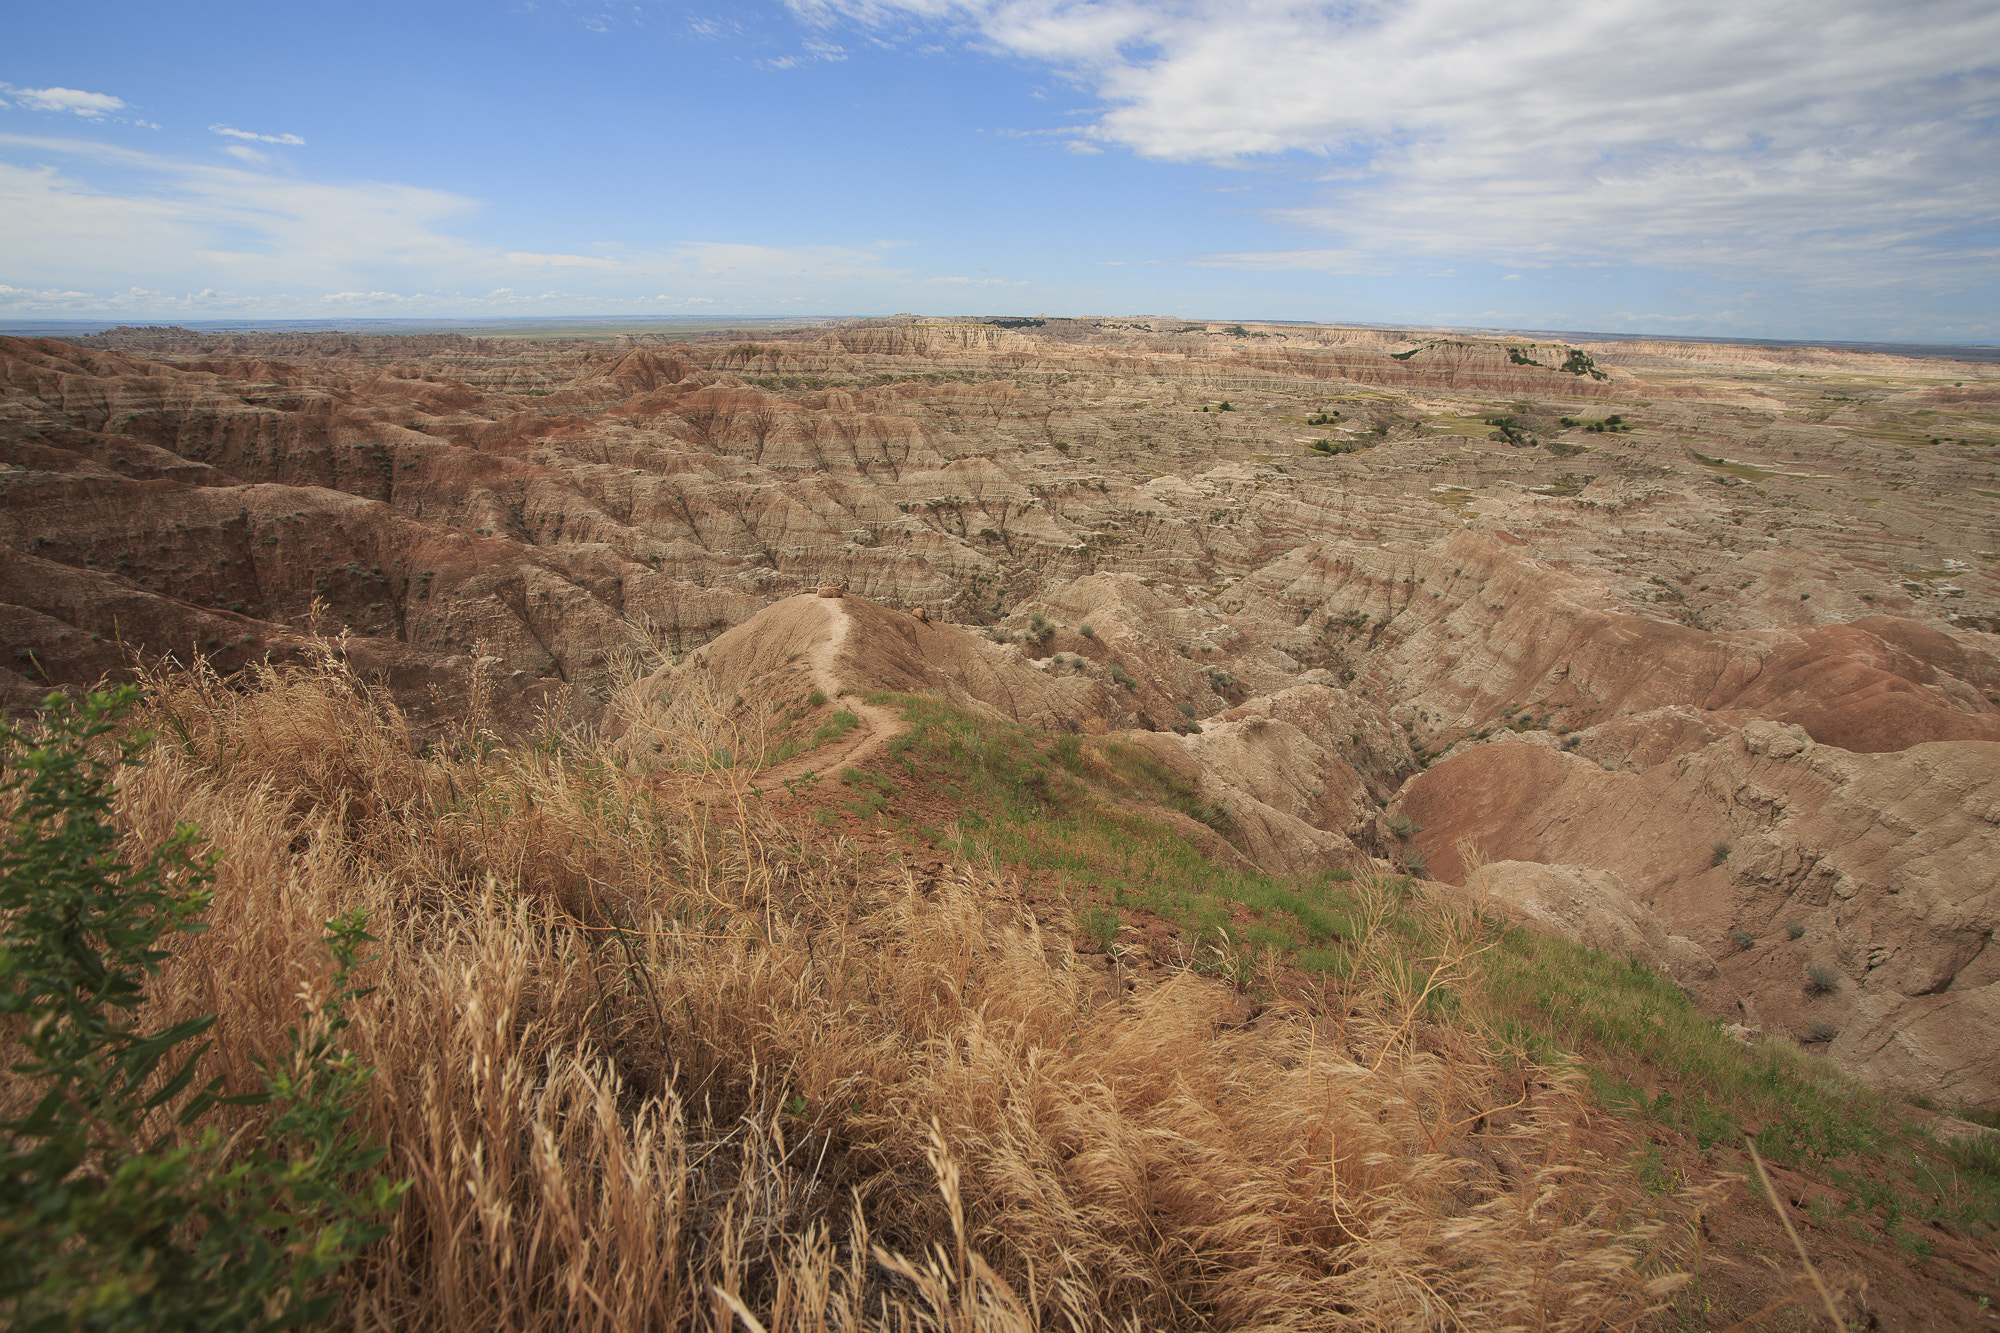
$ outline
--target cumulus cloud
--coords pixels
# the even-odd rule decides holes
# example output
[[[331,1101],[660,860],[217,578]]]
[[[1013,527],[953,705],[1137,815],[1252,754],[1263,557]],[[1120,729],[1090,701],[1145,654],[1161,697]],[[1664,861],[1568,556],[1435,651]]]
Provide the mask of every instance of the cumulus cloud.
[[[110,95],[60,87],[26,88],[0,82],[0,106],[11,105],[30,110],[71,113],[87,119],[97,120],[125,108],[127,104],[120,98]]]
[[[1309,177],[1300,202],[1273,220],[1339,237],[1338,249],[1378,256],[1447,255],[1504,264],[1641,263],[1743,278],[1779,274],[1817,285],[1962,280],[1965,265],[1991,272],[2000,252],[2000,157],[1991,150],[2000,110],[2000,9],[1988,0],[1922,0],[1891,7],[1864,0],[1683,0],[1671,6],[1628,0],[1576,5],[1491,4],[1491,0],[1358,0],[1334,6],[1283,0],[789,0],[794,12],[819,25],[908,23],[955,32],[963,43],[1045,63],[1094,90],[1104,102],[1090,138],[1160,160],[1223,162],[1279,158]]]
[[[242,130],[222,124],[213,124],[208,127],[211,132],[223,136],[237,139],[278,145],[301,146],[307,143],[301,136],[291,133],[273,135]]]

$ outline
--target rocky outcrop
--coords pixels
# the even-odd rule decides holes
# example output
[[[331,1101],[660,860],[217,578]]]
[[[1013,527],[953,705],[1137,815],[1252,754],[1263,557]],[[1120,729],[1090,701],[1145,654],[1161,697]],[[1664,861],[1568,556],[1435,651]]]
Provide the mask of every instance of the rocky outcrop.
[[[1368,668],[1375,682],[1395,690],[1409,713],[1430,719],[1441,750],[1522,710],[1566,730],[1633,727],[1632,718],[1678,709],[1632,740],[1649,763],[1713,738],[1708,725],[1687,725],[1686,709],[1711,714],[1733,726],[1758,717],[1797,723],[1822,742],[1867,752],[1935,740],[2000,740],[2000,662],[1982,648],[1908,619],[1871,615],[1840,625],[1719,633],[1639,613],[1607,587],[1530,557],[1504,537],[1461,533],[1435,549],[1410,551],[1303,548],[1261,569],[1251,585],[1281,605],[1304,610],[1311,634],[1294,639],[1306,652]]]
[[[1615,875],[1669,927],[1688,933],[1717,959],[1726,981],[1753,999],[1766,1031],[1826,1042],[1830,1056],[1872,1083],[1950,1103],[1989,1104],[2000,1097],[2000,951],[1993,939],[2000,922],[2000,746],[1990,742],[1924,743],[1891,753],[1858,754],[1815,742],[1800,726],[1760,720],[1727,738],[1639,773],[1614,772],[1548,744],[1506,737],[1441,763],[1413,781],[1393,808],[1422,827],[1433,873],[1454,881],[1468,874],[1468,857],[1582,867]]]
[[[1194,774],[1204,797],[1228,812],[1232,839],[1252,861],[1269,873],[1307,875],[1364,863],[1393,843],[1379,823],[1379,808],[1362,776],[1342,753],[1359,754],[1360,728],[1370,730],[1377,745],[1391,741],[1394,730],[1379,713],[1331,686],[1308,685],[1266,696],[1212,718],[1193,734],[1137,733],[1131,739],[1158,754],[1178,753],[1185,761],[1177,766]]]

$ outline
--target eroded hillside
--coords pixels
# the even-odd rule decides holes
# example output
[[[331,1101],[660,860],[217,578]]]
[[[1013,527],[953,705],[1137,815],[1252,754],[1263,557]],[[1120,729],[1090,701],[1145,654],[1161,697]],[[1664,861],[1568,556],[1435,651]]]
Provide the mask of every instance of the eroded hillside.
[[[921,609],[948,644],[910,650],[968,703],[1049,731],[1127,732],[1229,813],[1233,854],[1289,874],[1372,860],[1482,884],[1481,862],[1523,862],[1606,876],[1671,940],[1684,983],[1713,1014],[1821,1048],[1865,1080],[1957,1105],[2000,1102],[2000,954],[1992,945],[2000,766],[2000,537],[2000,369],[1863,354],[1653,343],[1585,345],[1162,320],[894,320],[670,343],[118,333],[77,345],[0,339],[0,597],[9,702],[120,670],[134,657],[207,655],[225,670],[298,652],[315,629],[395,687],[421,726],[480,709],[503,731],[542,709],[597,723],[621,673],[698,650],[785,599],[828,582],[896,614]],[[855,689],[914,688],[912,681],[853,678]]]

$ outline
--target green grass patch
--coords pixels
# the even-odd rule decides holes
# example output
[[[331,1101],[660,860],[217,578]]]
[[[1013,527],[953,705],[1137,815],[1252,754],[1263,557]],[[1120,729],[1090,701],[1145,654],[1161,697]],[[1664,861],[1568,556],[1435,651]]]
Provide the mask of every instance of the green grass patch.
[[[1674,983],[1631,959],[1623,959],[1564,940],[1510,926],[1483,959],[1486,992],[1506,1036],[1539,1053],[1570,1051],[1584,1063],[1599,1101],[1609,1108],[1639,1115],[1691,1135],[1704,1149],[1735,1142],[1737,1126],[1758,1126],[1757,1143],[1766,1156],[1785,1165],[1806,1165],[1880,1152],[1904,1134],[1887,1103],[1783,1042],[1745,1049],[1702,1016]]]
[[[844,709],[823,722],[819,730],[812,733],[812,743],[805,748],[809,751],[815,751],[830,741],[836,741],[862,725],[862,721]]]
[[[775,748],[765,760],[766,765],[780,763],[844,737],[859,725],[859,717],[850,710],[842,709],[833,714],[806,739],[789,741]],[[815,691],[815,695],[824,703],[824,696]]]
[[[1711,470],[1737,477],[1745,481],[1756,482],[1777,474],[1746,463],[1707,456],[1690,449],[1690,456],[1702,466]]]
[[[1178,811],[1221,831],[1228,829],[1227,815],[1143,748],[1114,740],[1087,747],[1079,736],[1045,738],[1027,728],[971,713],[932,697],[879,694],[869,702],[900,707],[910,728],[886,747],[891,762],[951,793],[962,809],[957,831],[943,840],[966,856],[985,857],[1018,870],[1051,872],[1079,893],[1101,893],[1115,907],[1141,907],[1199,937],[1228,938],[1230,951],[1248,956],[1265,945],[1287,954],[1301,947],[1336,943],[1354,925],[1332,894],[1352,876],[1343,869],[1298,882],[1215,865],[1190,839],[1161,820],[1127,808],[1122,802],[1147,803]]]
[[[1231,832],[1228,814],[1222,807],[1201,797],[1194,784],[1176,774],[1150,752],[1138,747],[1113,741],[1103,745],[1103,756],[1110,769],[1127,789],[1141,798],[1185,814],[1225,836]]]

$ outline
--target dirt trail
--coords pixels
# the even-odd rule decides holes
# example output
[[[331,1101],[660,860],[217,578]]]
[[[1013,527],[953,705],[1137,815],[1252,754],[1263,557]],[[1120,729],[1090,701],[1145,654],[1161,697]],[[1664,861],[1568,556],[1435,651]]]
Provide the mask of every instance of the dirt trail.
[[[829,617],[828,634],[807,656],[813,684],[859,718],[858,726],[843,737],[790,760],[756,771],[751,782],[771,795],[786,792],[783,784],[814,772],[824,776],[837,773],[841,767],[858,765],[908,726],[898,710],[868,703],[852,692],[841,699],[838,692],[848,687],[838,677],[836,666],[855,622],[839,598],[824,598],[818,601]]]

